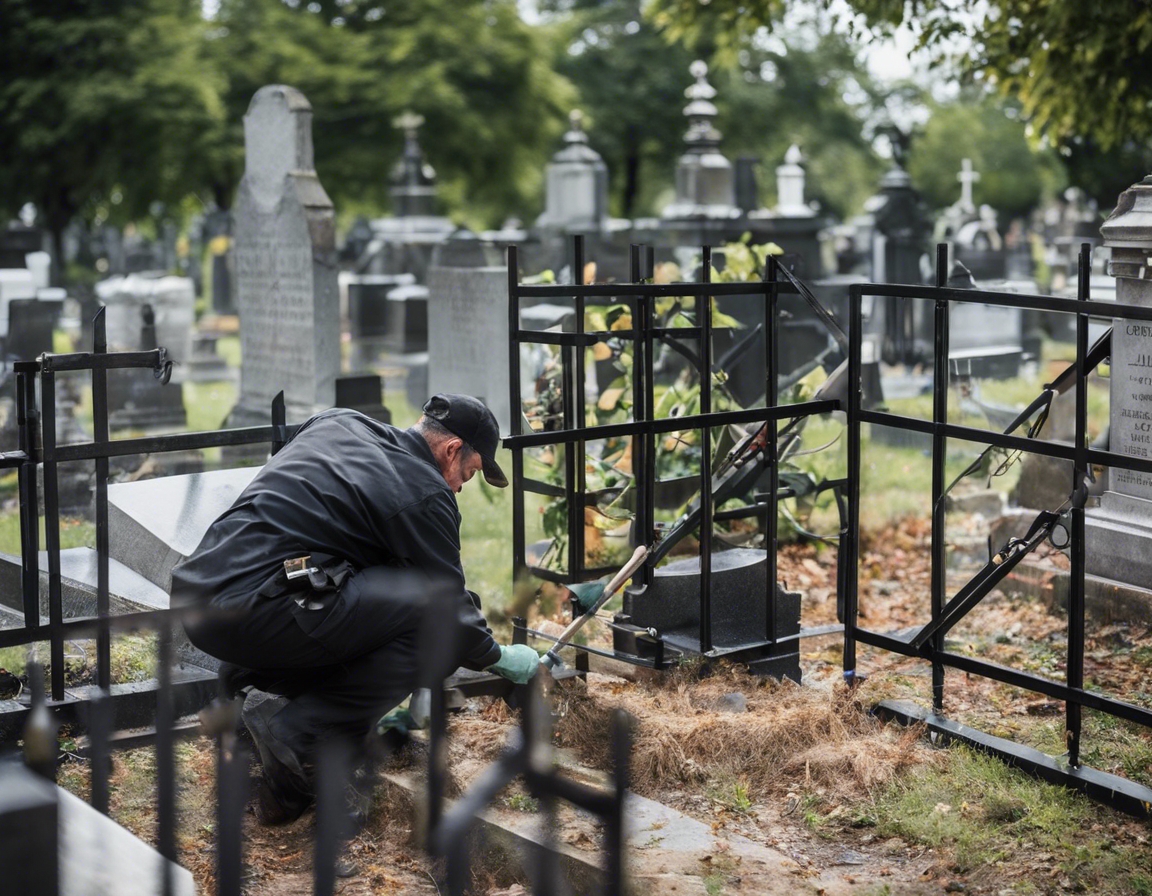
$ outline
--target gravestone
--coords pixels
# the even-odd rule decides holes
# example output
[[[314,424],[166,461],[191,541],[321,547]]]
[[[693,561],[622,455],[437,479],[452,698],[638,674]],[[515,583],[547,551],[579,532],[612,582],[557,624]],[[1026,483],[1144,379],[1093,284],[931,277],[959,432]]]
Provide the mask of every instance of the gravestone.
[[[759,644],[764,640],[769,605],[775,617],[776,638],[794,638],[749,666],[753,672],[800,680],[798,646],[795,638],[800,628],[800,596],[776,585],[774,597],[768,600],[767,560],[765,551],[741,548],[714,552],[710,558],[711,578],[711,629],[714,648],[733,649]],[[700,654],[700,556],[673,561],[653,571],[650,585],[626,588],[622,610],[628,623],[644,628],[654,628],[667,643],[690,654]]]
[[[383,423],[392,423],[391,413],[383,403],[383,378],[376,374],[360,374],[339,377],[336,382],[336,407],[356,410]]]
[[[1101,497],[1100,506],[1086,513],[1086,572],[1152,591],[1152,474],[1112,468],[1109,472],[1109,487]],[[1152,458],[1152,323],[1115,318],[1111,346],[1109,451],[1142,459]],[[1122,193],[1115,209],[1100,230],[1112,252],[1109,271],[1117,280],[1117,301],[1152,308],[1152,281],[1148,281],[1147,261],[1152,249],[1152,175]]]
[[[192,354],[195,294],[191,278],[154,274],[135,273],[109,278],[96,284],[96,295],[106,309],[105,320],[109,351],[135,351],[141,348],[141,326],[144,305],[150,307],[154,318],[156,343],[166,349],[174,365],[172,378],[176,383],[184,380],[184,366]]]
[[[493,411],[502,432],[510,432],[509,384],[508,283],[507,269],[500,267],[466,268],[434,267],[429,269],[428,330],[428,394],[443,392],[469,394],[479,398]]]
[[[23,269],[27,267],[27,255],[42,250],[43,246],[43,232],[37,228],[20,224],[13,224],[0,230],[0,269]]]
[[[355,266],[357,271],[374,274],[413,273],[418,283],[425,283],[430,262],[435,250],[455,229],[451,220],[437,212],[436,172],[425,158],[417,136],[424,121],[422,117],[408,111],[393,120],[393,126],[404,132],[404,151],[390,174],[390,194],[393,216],[375,219],[370,222],[371,236]]]
[[[136,482],[111,484],[108,488],[110,555],[166,593],[171,589],[171,571],[175,564],[192,553],[213,521],[230,506],[258,472],[259,466],[171,476]]]
[[[35,299],[37,295],[37,289],[33,273],[25,268],[0,269],[0,337],[7,337],[9,316],[8,309],[9,304],[14,301]]]
[[[382,342],[386,350],[399,354],[419,353],[428,351],[428,287],[416,283],[397,286],[388,292],[385,299],[386,331]]]
[[[1021,309],[971,302],[957,302],[951,304],[949,311],[949,366],[953,376],[1001,379],[1008,379],[1018,375],[1023,356],[1022,337],[1023,320]],[[949,288],[978,290],[972,273],[958,260],[953,267],[946,284]]]
[[[232,250],[232,213],[227,210],[217,210],[206,215],[203,227],[203,239],[207,246],[209,254],[212,309],[215,314],[224,315],[232,315],[236,313],[234,297],[232,267],[233,263]]]
[[[283,389],[288,422],[299,422],[334,403],[335,380],[340,371],[339,314],[334,209],[314,170],[311,105],[297,89],[282,85],[263,86],[253,97],[244,120],[246,165],[234,208],[236,296],[240,319],[241,361],[240,397],[228,420],[228,426],[267,425],[272,399]]]
[[[8,330],[5,342],[5,360],[11,362],[33,360],[42,353],[53,351],[53,334],[56,323],[62,313],[63,301],[43,301],[36,299],[13,300],[8,305]]]
[[[110,428],[114,430],[130,429],[179,428],[186,425],[187,416],[183,401],[183,384],[179,382],[161,383],[150,370],[138,369],[110,370],[107,375],[107,391]],[[138,335],[134,345],[116,347],[122,350],[150,351],[159,347],[158,330],[154,312],[150,305],[144,304],[138,308],[139,316]]]

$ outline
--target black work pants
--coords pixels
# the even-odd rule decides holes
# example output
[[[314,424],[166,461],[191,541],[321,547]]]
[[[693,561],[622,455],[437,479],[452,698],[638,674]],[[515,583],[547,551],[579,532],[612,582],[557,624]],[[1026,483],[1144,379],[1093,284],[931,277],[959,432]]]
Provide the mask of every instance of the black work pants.
[[[201,617],[186,624],[189,638],[198,648],[222,660],[253,671],[257,688],[286,696],[290,702],[269,720],[273,735],[309,760],[319,739],[335,736],[362,740],[379,717],[397,706],[416,687],[417,643],[426,600],[427,580],[422,576],[383,565],[362,570],[350,577],[336,594],[326,597],[323,609],[307,610],[297,605],[293,594],[261,595],[221,606],[214,605]]]

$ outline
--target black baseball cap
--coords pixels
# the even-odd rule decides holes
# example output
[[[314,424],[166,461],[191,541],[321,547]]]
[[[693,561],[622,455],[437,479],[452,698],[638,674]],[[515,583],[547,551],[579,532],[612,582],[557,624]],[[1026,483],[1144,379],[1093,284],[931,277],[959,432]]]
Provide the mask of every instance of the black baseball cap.
[[[479,399],[465,395],[438,393],[430,398],[423,407],[423,414],[438,422],[473,448],[482,458],[482,469],[485,480],[491,485],[502,488],[509,486],[508,480],[495,461],[495,453],[500,441],[498,424],[494,415]]]

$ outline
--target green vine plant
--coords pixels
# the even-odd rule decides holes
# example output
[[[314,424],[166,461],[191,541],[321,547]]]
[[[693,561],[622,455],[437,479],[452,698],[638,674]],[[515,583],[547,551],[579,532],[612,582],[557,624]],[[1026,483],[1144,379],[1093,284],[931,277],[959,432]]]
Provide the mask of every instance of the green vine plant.
[[[635,513],[636,486],[630,437],[587,442],[584,463],[585,488],[595,499],[585,512],[586,567],[609,566],[625,561],[630,551],[626,534]],[[598,426],[627,422],[633,417],[633,339],[615,334],[632,330],[632,311],[627,304],[586,305],[584,330],[603,335],[585,354],[586,381],[580,395],[595,399],[584,402],[586,426]],[[658,513],[670,520],[676,519],[697,495],[702,453],[698,429],[667,434],[656,441],[655,465],[658,482]],[[667,373],[680,369],[654,386],[654,417],[661,420],[700,414],[702,384],[697,366],[682,361],[663,343],[654,364]],[[535,432],[557,430],[562,426],[561,349],[556,346],[538,346],[533,397],[524,404],[525,425]],[[783,513],[784,523],[802,532],[817,504],[814,494],[817,475],[830,465],[830,459],[798,451],[781,471],[797,495]],[[746,235],[743,240],[723,246],[724,266],[711,272],[713,283],[744,282],[760,279],[769,257],[783,252],[776,244],[752,245]],[[561,572],[566,564],[568,540],[568,506],[564,497],[550,497],[540,503],[540,528],[548,543],[535,565]],[[668,330],[697,326],[696,299],[688,296],[658,297],[653,308],[654,325]],[[564,445],[539,448],[526,454],[526,474],[545,483],[563,487],[565,475]],[[737,410],[741,407],[729,390],[726,370],[711,371],[712,410]],[[786,400],[805,401],[826,377],[819,367],[791,387]],[[709,469],[713,469],[735,439],[743,438],[744,431],[720,434],[709,451]],[[721,310],[713,297],[710,308],[713,329],[742,329],[744,325]],[[683,282],[681,269],[671,262],[656,267],[653,283]],[[738,521],[724,526],[733,544],[747,539],[749,525]]]

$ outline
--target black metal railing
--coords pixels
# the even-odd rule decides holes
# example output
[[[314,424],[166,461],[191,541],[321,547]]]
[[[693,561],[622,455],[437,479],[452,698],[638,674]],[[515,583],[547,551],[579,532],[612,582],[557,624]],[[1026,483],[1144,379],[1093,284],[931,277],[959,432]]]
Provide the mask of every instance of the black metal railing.
[[[103,308],[95,318],[93,352],[48,355],[15,365],[19,449],[0,455],[0,468],[19,471],[23,626],[0,630],[0,648],[48,641],[50,657],[49,688],[45,695],[43,667],[32,661],[26,669],[34,698],[18,709],[0,713],[0,725],[11,737],[0,741],[11,752],[17,734],[23,734],[27,763],[42,776],[54,780],[58,755],[57,730],[65,722],[90,760],[90,803],[104,815],[110,810],[110,751],[135,744],[154,743],[156,754],[156,893],[174,893],[174,863],[178,860],[176,738],[199,732],[214,738],[217,762],[216,893],[237,896],[244,888],[242,822],[248,795],[248,747],[237,735],[241,700],[231,698],[223,681],[206,671],[186,693],[173,682],[173,629],[181,623],[179,609],[112,614],[110,605],[108,491],[110,457],[267,443],[274,455],[297,428],[286,424],[282,393],[272,404],[271,426],[109,440],[106,371],[134,369],[166,381],[170,366],[165,349],[142,352],[107,352]],[[533,698],[517,747],[497,767],[500,776],[525,775],[528,787],[546,801],[564,798],[606,819],[608,893],[621,893],[622,807],[627,778],[627,738],[619,726],[615,783],[610,792],[577,785],[534,762],[549,745],[545,711]],[[96,616],[64,617],[58,465],[77,461],[95,462]],[[341,845],[355,832],[345,803],[353,745],[335,742],[320,751],[317,764],[317,818],[313,892],[325,896],[335,891],[337,856]],[[122,737],[117,689],[111,682],[110,643],[116,633],[153,630],[157,639],[157,677],[143,699],[154,699],[151,729]],[[451,882],[466,879],[470,857],[466,835],[470,816],[484,800],[473,794],[466,803],[441,813],[443,794],[430,774],[430,802],[441,822],[430,829],[429,849],[446,859]],[[56,444],[56,373],[91,371],[93,399],[93,438],[85,443]],[[92,637],[97,643],[94,687],[68,689],[64,675],[65,641]],[[420,673],[435,694],[432,755],[437,755],[447,728],[443,681],[455,669],[446,669]],[[48,619],[41,617],[40,595],[38,467],[43,469],[44,522],[48,573]],[[41,825],[27,832],[37,842],[14,846],[41,855],[60,849],[55,825]],[[434,614],[440,629],[425,653],[436,661],[451,641],[453,614],[442,609]],[[29,881],[28,896],[56,896],[59,879],[45,873]],[[537,857],[540,870],[556,866],[555,856],[546,848]],[[16,772],[9,757],[0,757],[0,783]],[[177,721],[199,710],[198,726]],[[547,871],[539,892],[553,893]],[[132,697],[139,701],[141,688],[132,688]]]
[[[698,537],[700,562],[699,653],[739,660],[741,654],[778,644],[772,605],[776,579],[777,503],[781,499],[776,459],[778,422],[841,410],[841,401],[829,399],[780,404],[777,296],[802,292],[772,257],[763,280],[711,283],[712,249],[702,246],[699,282],[654,283],[651,247],[631,247],[631,283],[583,284],[584,244],[580,236],[574,238],[572,267],[577,282],[561,285],[528,285],[520,282],[516,247],[508,249],[511,433],[503,442],[512,452],[514,575],[530,574],[547,581],[565,583],[586,581],[616,570],[611,566],[588,567],[585,556],[584,511],[596,503],[585,480],[585,449],[590,441],[629,438],[636,491],[632,541],[652,548],[660,544],[634,580],[637,585],[651,584],[654,566],[674,540],[690,530]],[[714,645],[711,568],[715,511],[711,459],[715,433],[727,425],[762,424],[766,426],[764,470],[771,479],[762,504],[749,511],[765,521],[768,593],[765,629],[735,652],[719,650]],[[764,406],[722,411],[713,408],[713,297],[739,296],[756,304],[764,334]],[[698,467],[699,503],[688,526],[671,537],[656,521],[656,437],[682,431],[698,431],[702,454]],[[599,342],[611,339],[631,342],[631,420],[618,423],[587,425],[584,386],[586,352]],[[550,419],[542,431],[525,432],[520,370],[522,350],[534,345],[556,347],[559,356],[562,403],[558,419]],[[670,345],[693,366],[700,385],[700,412],[672,417],[657,417],[655,398],[655,348],[658,343]],[[548,568],[528,560],[526,499],[530,494],[566,502],[567,553],[563,569]],[[530,302],[559,299],[573,302],[573,328],[562,332],[525,329],[520,315]],[[562,486],[525,473],[525,451],[543,446],[561,446],[566,454]],[[588,330],[585,308],[593,300],[628,307],[632,322],[622,329]],[[680,327],[656,326],[653,303],[660,297],[682,297],[693,301],[692,324]],[[646,665],[652,662],[633,655],[628,660]],[[699,346],[695,351],[685,347],[687,341]]]
[[[948,247],[938,250],[936,288],[869,283],[850,286],[851,310],[849,372],[852,384],[849,408],[850,537],[840,547],[848,552],[845,601],[844,670],[849,680],[857,673],[857,645],[862,643],[896,653],[925,659],[931,668],[932,694],[930,711],[896,701],[880,704],[879,712],[902,719],[923,721],[946,738],[962,739],[1042,777],[1078,788],[1134,814],[1146,815],[1152,802],[1152,790],[1132,781],[1082,766],[1082,709],[1087,708],[1152,728],[1152,710],[1085,687],[1085,504],[1090,464],[1152,473],[1152,461],[1089,447],[1087,433],[1088,329],[1090,317],[1152,321],[1152,308],[1089,299],[1090,246],[1085,243],[1079,257],[1078,299],[944,288]],[[1071,444],[997,432],[948,422],[949,304],[973,303],[1076,315],[1075,434]],[[931,552],[930,621],[911,634],[897,635],[870,630],[859,623],[859,585],[862,428],[866,423],[927,435],[931,440]],[[1072,469],[1066,510],[1040,513],[1026,538],[1013,540],[992,554],[986,567],[949,599],[945,579],[945,447],[950,439],[1070,461]],[[944,635],[981,602],[1028,553],[1048,538],[1058,523],[1068,528],[1070,560],[1066,673],[1063,681],[949,650]],[[930,303],[934,310],[934,371],[931,421],[861,406],[863,300],[866,295]],[[945,671],[948,667],[1065,702],[1066,757],[1054,759],[1022,745],[959,725],[944,717]]]

